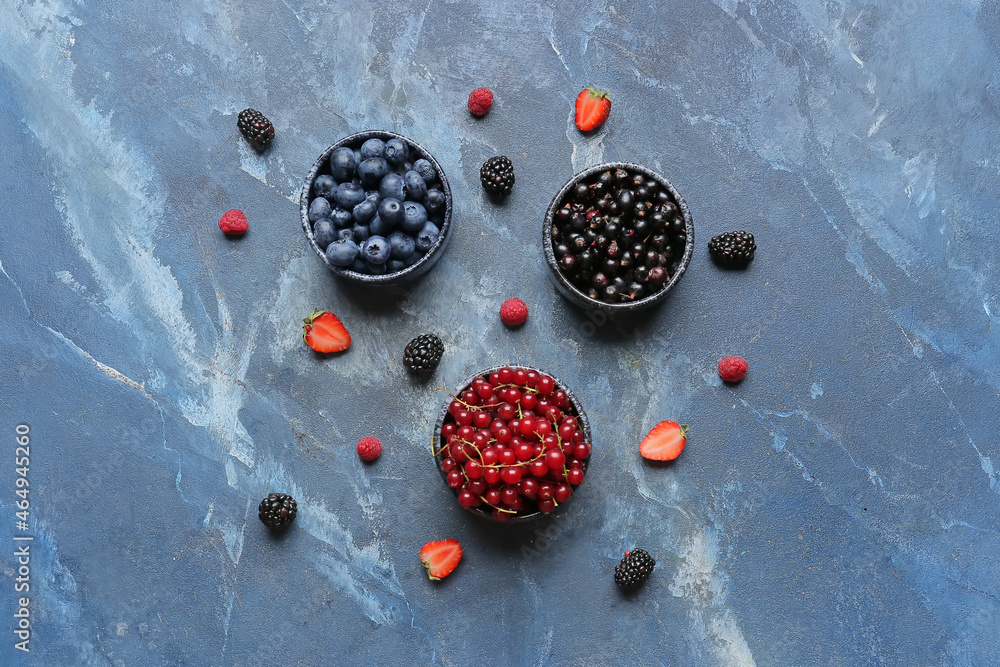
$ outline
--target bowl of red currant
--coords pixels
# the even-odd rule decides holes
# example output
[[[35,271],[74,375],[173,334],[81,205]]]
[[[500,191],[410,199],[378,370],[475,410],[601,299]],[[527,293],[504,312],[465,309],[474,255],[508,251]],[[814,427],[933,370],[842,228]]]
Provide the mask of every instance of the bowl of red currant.
[[[585,478],[592,450],[590,424],[578,400],[562,382],[541,370],[519,366],[503,366],[484,370],[467,379],[443,407],[435,427],[434,456],[445,483],[452,489],[460,506],[479,516],[501,522],[523,522],[551,513],[570,499]]]
[[[612,313],[644,309],[662,301],[682,277],[693,256],[694,233],[691,213],[684,199],[663,176],[647,168],[631,163],[615,162],[597,165],[577,174],[560,189],[547,210],[543,232],[543,249],[556,287],[569,300],[584,308],[599,309]]]

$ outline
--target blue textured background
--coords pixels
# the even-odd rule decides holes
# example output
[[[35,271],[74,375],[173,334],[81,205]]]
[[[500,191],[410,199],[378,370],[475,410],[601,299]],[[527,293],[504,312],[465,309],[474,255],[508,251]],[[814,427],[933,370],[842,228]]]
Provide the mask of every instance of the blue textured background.
[[[669,0],[346,2],[186,0],[182,2],[7,1],[0,3],[0,205],[5,223],[0,245],[0,425],[4,432],[0,487],[0,663],[47,665],[496,664],[983,665],[1000,663],[1000,437],[1000,312],[997,214],[1000,5],[995,1]],[[535,363],[568,381],[588,408],[596,433],[592,473],[563,513],[529,527],[495,527],[460,511],[427,454],[430,426],[448,387],[478,368],[504,361]],[[356,292],[334,279],[304,242],[295,202],[303,175],[320,152],[339,137],[368,127],[399,131],[424,144],[445,166],[455,194],[455,235],[442,262],[421,283],[395,294]],[[599,161],[632,160],[661,171],[683,193],[694,213],[698,250],[686,277],[663,306],[635,321],[597,326],[554,292],[539,245],[541,219],[552,195],[574,172]],[[13,650],[13,429],[22,420],[32,428],[32,654]],[[341,316],[356,341],[346,355],[322,360],[300,344],[300,320],[316,306]],[[692,424],[688,448],[674,467],[650,468],[635,453],[639,439],[661,418]],[[714,233],[741,228],[754,231],[760,250],[746,273],[723,273],[709,262],[704,245]],[[406,340],[428,330],[442,335],[448,351],[433,383],[412,383],[399,362]],[[573,99],[588,83],[611,91],[616,103],[606,128],[586,138],[573,128]],[[423,541],[461,538],[466,557],[451,578],[430,584],[415,554]],[[287,537],[273,540],[256,518],[256,504],[269,489],[292,492],[301,514]],[[612,566],[633,546],[644,546],[659,560],[643,590],[624,598],[612,584]],[[516,163],[515,193],[500,207],[483,199],[478,165],[498,152]],[[236,134],[236,113],[252,105],[274,121],[278,139],[261,157]],[[720,387],[714,363],[730,352],[749,358],[752,374],[737,387]],[[515,294],[533,310],[525,327],[508,332],[495,316],[500,302]],[[252,231],[239,241],[223,238],[215,223],[229,207],[247,211]],[[476,85],[490,85],[497,102],[484,120],[468,116],[465,97]],[[387,450],[373,467],[360,464],[353,443],[368,433],[381,436]]]

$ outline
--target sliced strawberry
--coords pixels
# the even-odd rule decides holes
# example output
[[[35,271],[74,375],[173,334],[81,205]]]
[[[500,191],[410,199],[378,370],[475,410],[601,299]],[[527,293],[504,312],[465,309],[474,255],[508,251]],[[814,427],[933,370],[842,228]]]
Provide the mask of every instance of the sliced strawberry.
[[[591,87],[583,89],[577,97],[575,107],[576,111],[575,122],[578,129],[585,132],[593,130],[604,124],[610,115],[612,101],[606,92],[598,91]]]
[[[639,448],[641,456],[647,459],[659,461],[675,460],[681,453],[686,442],[687,425],[680,425],[672,421],[660,421],[642,441]]]
[[[461,559],[463,553],[460,543],[454,539],[446,539],[430,542],[424,545],[420,552],[420,559],[426,569],[431,580],[439,580],[450,574],[456,567]]]
[[[350,335],[337,316],[327,311],[316,310],[308,317],[303,320],[304,324],[303,341],[314,350],[321,353],[328,353],[339,352],[347,349],[351,343]]]

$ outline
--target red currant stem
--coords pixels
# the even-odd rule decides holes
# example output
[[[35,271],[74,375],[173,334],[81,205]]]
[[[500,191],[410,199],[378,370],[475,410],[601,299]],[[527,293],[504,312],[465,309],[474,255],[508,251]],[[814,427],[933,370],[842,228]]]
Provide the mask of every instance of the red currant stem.
[[[517,512],[516,510],[512,510],[506,509],[493,505],[486,501],[484,496],[479,496],[483,503],[492,508],[501,512],[512,514],[516,514]]]

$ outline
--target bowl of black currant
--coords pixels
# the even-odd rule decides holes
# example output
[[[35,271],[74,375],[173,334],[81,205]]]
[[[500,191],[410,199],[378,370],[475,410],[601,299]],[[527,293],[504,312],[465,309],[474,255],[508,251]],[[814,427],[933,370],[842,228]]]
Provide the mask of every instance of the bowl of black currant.
[[[613,313],[640,310],[661,302],[682,277],[692,258],[694,235],[691,213],[684,199],[662,175],[637,164],[614,162],[593,166],[577,174],[560,189],[547,210],[543,232],[543,248],[555,285],[567,299],[579,306]]]

